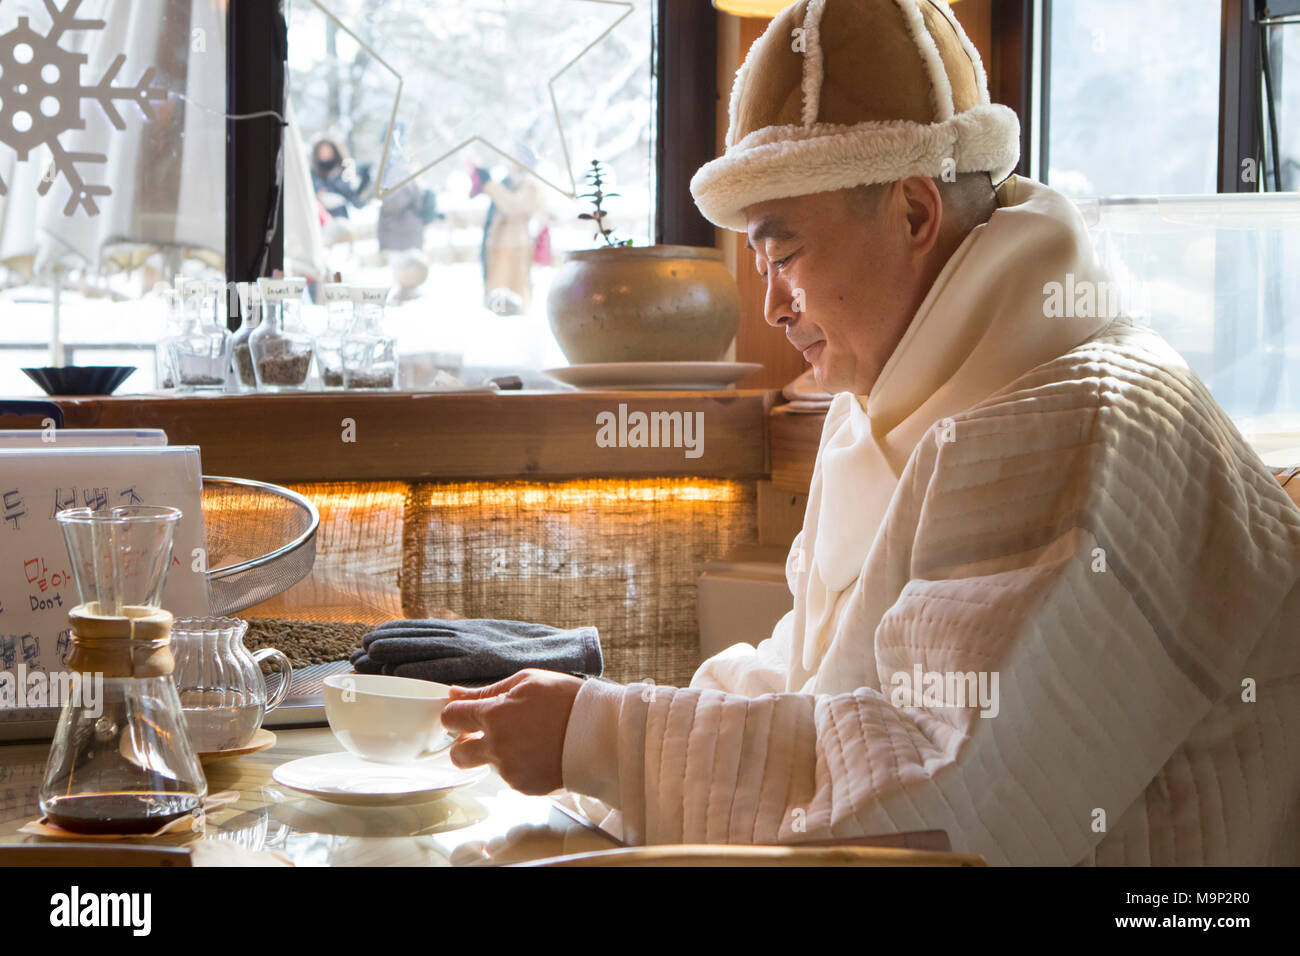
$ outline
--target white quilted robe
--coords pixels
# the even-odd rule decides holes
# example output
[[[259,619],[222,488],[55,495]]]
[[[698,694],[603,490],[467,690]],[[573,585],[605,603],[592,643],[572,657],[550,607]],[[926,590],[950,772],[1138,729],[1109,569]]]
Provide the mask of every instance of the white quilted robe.
[[[564,786],[613,807],[627,842],[799,843],[941,827],[956,851],[979,853],[992,864],[1300,864],[1300,513],[1184,362],[1153,332],[1125,318],[1045,318],[1043,289],[1051,281],[1102,280],[1074,206],[1041,185],[1020,178],[999,192],[1002,208],[963,243],[942,272],[869,397],[837,394],[826,419],[804,524],[786,571],[796,606],[757,647],[742,643],[705,662],[686,689],[587,681],[574,704],[564,750]],[[895,695],[899,674],[997,674],[997,713]]]

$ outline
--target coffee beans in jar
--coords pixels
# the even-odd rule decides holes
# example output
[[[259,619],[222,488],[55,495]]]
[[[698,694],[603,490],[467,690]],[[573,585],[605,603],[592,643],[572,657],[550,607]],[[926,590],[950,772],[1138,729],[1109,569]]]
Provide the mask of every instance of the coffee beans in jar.
[[[249,337],[249,346],[259,388],[274,391],[303,388],[310,371],[315,348],[313,336],[302,327],[299,315],[306,280],[301,278],[271,279],[265,277],[258,280],[263,314],[262,320]]]

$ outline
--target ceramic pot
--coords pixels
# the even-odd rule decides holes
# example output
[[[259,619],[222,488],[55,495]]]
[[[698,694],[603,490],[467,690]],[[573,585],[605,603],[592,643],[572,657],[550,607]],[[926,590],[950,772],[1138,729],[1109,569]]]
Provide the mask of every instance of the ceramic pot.
[[[714,361],[722,359],[735,335],[739,321],[740,303],[736,282],[728,270],[720,250],[704,247],[660,245],[644,247],[606,247],[568,252],[551,285],[547,302],[550,325],[560,346],[571,364],[666,361]]]

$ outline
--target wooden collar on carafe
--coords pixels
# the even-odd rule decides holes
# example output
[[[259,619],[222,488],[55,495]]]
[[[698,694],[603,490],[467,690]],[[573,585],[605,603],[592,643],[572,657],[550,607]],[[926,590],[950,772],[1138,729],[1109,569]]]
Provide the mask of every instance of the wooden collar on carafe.
[[[106,678],[143,678],[168,676],[173,672],[174,662],[169,640],[174,615],[163,609],[127,606],[121,616],[103,616],[97,602],[78,605],[69,611],[68,617],[73,630],[73,638],[67,662],[69,669],[80,672],[101,673]]]

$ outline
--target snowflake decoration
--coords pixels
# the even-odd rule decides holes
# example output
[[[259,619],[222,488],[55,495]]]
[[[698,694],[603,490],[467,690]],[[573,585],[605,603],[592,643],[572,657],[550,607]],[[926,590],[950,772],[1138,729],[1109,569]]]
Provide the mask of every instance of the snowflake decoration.
[[[36,192],[44,197],[60,173],[72,191],[62,213],[70,217],[80,205],[91,217],[100,213],[94,197],[111,195],[110,186],[87,183],[76,165],[80,163],[107,163],[105,154],[66,151],[58,137],[66,131],[85,129],[80,107],[83,100],[97,100],[114,128],[122,131],[127,127],[114,101],[133,101],[147,119],[155,118],[150,102],[167,99],[167,90],[150,86],[156,71],[150,66],[133,87],[115,87],[112,83],[127,57],[119,53],[96,86],[83,86],[79,75],[88,55],[63,49],[58,43],[68,31],[103,30],[107,24],[103,20],[77,19],[76,13],[83,0],[68,0],[60,10],[53,0],[43,0],[52,22],[48,34],[42,35],[31,28],[27,17],[19,17],[15,28],[0,36],[0,141],[14,149],[20,161],[26,161],[32,148],[45,143],[54,157]],[[0,178],[0,195],[8,195],[8,185]]]

